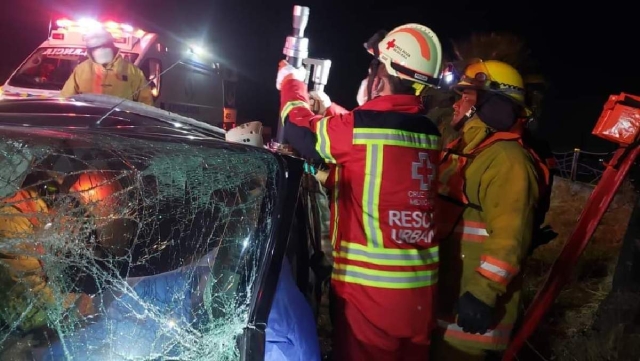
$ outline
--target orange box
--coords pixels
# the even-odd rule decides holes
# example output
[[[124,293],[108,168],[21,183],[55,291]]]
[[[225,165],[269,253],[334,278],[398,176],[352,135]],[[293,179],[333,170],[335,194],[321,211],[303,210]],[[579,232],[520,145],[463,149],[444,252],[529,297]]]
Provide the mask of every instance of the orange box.
[[[593,129],[592,134],[599,137],[621,145],[629,145],[635,142],[640,132],[640,97],[622,93],[619,95],[611,95],[606,103],[597,123]]]

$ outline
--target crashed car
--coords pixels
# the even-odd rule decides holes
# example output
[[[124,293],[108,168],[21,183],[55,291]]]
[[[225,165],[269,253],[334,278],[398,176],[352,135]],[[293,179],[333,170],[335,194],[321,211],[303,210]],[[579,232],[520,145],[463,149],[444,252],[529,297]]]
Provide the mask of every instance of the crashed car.
[[[224,141],[224,130],[154,108],[107,96],[81,95],[71,99],[30,99],[0,101],[0,356],[1,360],[320,360],[320,354],[314,315],[309,259],[313,258],[307,212],[299,194],[304,164],[300,159],[276,154],[264,149]]]

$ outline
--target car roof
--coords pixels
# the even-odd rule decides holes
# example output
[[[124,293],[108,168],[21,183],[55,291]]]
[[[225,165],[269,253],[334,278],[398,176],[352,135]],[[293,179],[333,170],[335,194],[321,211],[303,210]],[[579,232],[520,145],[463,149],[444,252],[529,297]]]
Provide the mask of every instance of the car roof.
[[[226,132],[222,129],[203,122],[140,103],[106,95],[83,94],[68,98],[28,99],[4,100],[0,101],[0,126],[10,126],[82,128],[105,129],[126,126],[136,128],[153,128],[155,133],[173,134],[180,135],[190,134],[200,137],[204,136],[224,141]]]

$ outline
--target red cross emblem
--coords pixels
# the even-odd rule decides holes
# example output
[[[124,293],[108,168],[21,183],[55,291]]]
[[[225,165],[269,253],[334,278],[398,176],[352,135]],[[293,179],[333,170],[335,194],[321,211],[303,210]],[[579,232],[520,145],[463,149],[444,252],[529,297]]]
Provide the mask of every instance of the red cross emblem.
[[[393,39],[389,41],[388,40],[386,50],[388,50],[394,48],[395,48],[395,39]]]
[[[429,157],[427,153],[419,152],[419,162],[412,162],[412,179],[420,180],[420,190],[427,191],[431,189],[435,174],[434,167],[430,161]],[[423,168],[425,170],[420,171],[419,168]]]

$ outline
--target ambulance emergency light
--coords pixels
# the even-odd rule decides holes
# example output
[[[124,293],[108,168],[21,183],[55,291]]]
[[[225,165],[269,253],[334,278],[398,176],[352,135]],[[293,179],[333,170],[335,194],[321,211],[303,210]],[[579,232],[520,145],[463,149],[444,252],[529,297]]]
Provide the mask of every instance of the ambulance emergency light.
[[[112,21],[100,22],[94,19],[87,18],[83,18],[76,21],[68,19],[60,19],[55,22],[58,28],[62,30],[79,32],[84,34],[101,28],[104,28],[116,37],[123,36],[131,36],[141,38],[147,33],[140,29],[134,29],[134,27],[128,24],[120,23]]]

